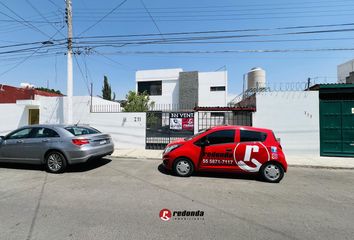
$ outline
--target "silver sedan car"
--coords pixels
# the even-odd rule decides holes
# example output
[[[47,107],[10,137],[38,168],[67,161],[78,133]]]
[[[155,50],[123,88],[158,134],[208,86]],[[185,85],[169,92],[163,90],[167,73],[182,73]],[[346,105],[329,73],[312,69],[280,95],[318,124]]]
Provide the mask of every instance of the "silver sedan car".
[[[114,149],[114,145],[110,135],[104,134],[93,128],[83,125],[33,125],[20,128],[4,136],[0,136],[0,162],[5,162],[39,164],[44,164],[49,172],[54,173],[63,173],[68,164],[83,163],[91,159],[100,158],[113,153]]]

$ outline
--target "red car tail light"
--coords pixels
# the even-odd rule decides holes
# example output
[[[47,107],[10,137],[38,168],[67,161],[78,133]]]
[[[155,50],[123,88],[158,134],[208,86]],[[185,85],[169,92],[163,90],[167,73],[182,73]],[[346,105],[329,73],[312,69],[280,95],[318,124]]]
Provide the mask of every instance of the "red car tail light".
[[[87,139],[72,139],[72,143],[78,146],[83,146],[81,145],[89,144],[89,140]]]

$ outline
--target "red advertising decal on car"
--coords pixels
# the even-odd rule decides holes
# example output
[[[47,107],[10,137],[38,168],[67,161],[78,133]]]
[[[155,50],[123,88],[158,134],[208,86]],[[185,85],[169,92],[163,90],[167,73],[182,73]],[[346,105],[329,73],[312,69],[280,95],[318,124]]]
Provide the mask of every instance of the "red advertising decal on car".
[[[258,142],[259,143],[253,143],[252,145],[248,144],[244,144],[240,143],[235,147],[234,152],[234,156],[236,164],[243,170],[249,172],[258,172],[262,164],[262,160],[265,161],[263,160],[269,161],[270,159],[270,155],[268,150],[262,143]]]

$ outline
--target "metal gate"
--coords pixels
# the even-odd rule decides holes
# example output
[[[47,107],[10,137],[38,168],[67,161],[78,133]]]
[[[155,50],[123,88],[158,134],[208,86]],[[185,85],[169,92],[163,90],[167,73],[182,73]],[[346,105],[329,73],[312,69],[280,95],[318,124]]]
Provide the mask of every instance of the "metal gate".
[[[188,112],[183,113],[169,112],[161,112],[156,111],[152,112],[147,112],[146,123],[146,140],[145,149],[164,149],[169,142],[182,138],[185,138],[194,134],[194,113]],[[193,124],[188,128],[184,127],[186,123],[182,123],[185,119],[191,119],[190,115],[193,116]],[[171,126],[171,115],[172,117],[177,114],[181,115],[181,124],[178,117],[172,119],[178,122],[175,125],[173,120]],[[183,114],[191,114],[187,117],[183,118]],[[178,129],[180,125],[181,129]],[[182,124],[184,124],[183,129]]]
[[[320,100],[320,152],[322,156],[354,156],[354,101],[338,100]]]

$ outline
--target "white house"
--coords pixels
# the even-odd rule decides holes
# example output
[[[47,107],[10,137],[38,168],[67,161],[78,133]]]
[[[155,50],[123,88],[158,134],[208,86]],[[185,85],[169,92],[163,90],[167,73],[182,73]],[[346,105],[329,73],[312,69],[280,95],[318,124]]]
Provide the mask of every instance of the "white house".
[[[140,93],[145,91],[150,95],[150,99],[155,102],[157,108],[161,107],[167,109],[182,109],[193,108],[194,106],[205,107],[212,107],[217,106],[224,107],[227,103],[227,82],[228,80],[226,71],[212,72],[202,72],[194,71],[186,72],[179,68],[177,69],[142,70],[136,72],[136,91]]]

